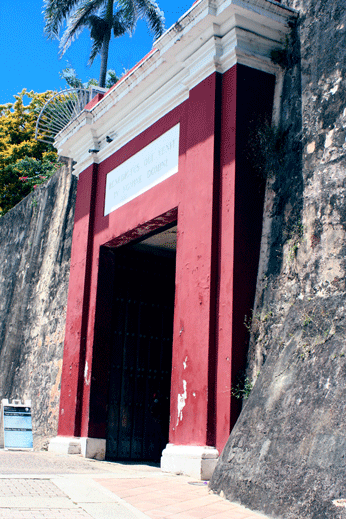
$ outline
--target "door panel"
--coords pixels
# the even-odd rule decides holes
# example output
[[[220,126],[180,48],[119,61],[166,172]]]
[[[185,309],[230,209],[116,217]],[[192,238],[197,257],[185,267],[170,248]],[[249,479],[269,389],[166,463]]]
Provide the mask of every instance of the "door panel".
[[[175,258],[163,257],[129,249],[116,253],[115,291],[113,316],[114,336],[111,364],[110,385],[107,430],[107,458],[123,460],[137,460],[158,461],[165,445],[168,441],[169,402],[171,371],[175,268]]]

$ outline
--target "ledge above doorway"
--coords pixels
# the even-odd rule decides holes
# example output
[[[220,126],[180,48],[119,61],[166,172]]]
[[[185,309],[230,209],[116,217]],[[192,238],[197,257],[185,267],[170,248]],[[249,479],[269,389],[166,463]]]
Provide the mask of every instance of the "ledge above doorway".
[[[163,116],[188,98],[190,90],[214,72],[224,73],[236,64],[240,64],[274,74],[280,69],[271,60],[271,51],[283,48],[286,37],[289,31],[288,21],[298,16],[295,11],[271,0],[199,0],[169,29],[154,43],[154,48],[95,104],[84,110],[57,135],[55,142],[59,155],[72,157],[76,164],[73,172],[77,175],[94,162],[100,163]],[[89,153],[89,149],[97,149],[98,153]]]

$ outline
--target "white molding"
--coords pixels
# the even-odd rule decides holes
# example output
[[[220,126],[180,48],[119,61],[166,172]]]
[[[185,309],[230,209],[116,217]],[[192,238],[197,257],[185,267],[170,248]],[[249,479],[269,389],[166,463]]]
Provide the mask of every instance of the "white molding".
[[[73,454],[82,455],[83,457],[91,459],[104,460],[106,451],[106,440],[104,439],[81,437],[72,437],[58,436],[51,439],[49,443],[48,450],[49,452],[53,452],[59,454]]]
[[[85,438],[80,438],[81,444],[81,453],[84,458],[100,460],[102,461],[105,460],[106,450],[106,440],[97,438],[87,438],[83,437]]]
[[[81,447],[80,438],[71,437],[57,436],[58,437],[51,438],[49,442],[48,451],[53,452],[59,454],[81,454]]]
[[[154,43],[155,49],[133,68],[128,75],[120,81],[90,110],[85,110],[72,121],[58,134],[55,144],[60,155],[72,157],[76,163],[73,173],[77,174],[94,162],[101,162],[166,114],[187,99],[191,89],[215,71],[224,73],[237,63],[274,74],[278,71],[278,67],[273,64],[270,59],[271,51],[281,47],[289,30],[287,22],[297,12],[270,0],[200,0]],[[114,140],[107,144],[106,135],[111,135]],[[88,153],[88,149],[98,149],[98,154]]]
[[[161,460],[161,471],[176,474],[182,474],[190,476],[196,479],[206,481],[210,480],[217,463],[219,453],[216,448],[207,446],[196,446],[167,444],[166,448],[163,450]]]

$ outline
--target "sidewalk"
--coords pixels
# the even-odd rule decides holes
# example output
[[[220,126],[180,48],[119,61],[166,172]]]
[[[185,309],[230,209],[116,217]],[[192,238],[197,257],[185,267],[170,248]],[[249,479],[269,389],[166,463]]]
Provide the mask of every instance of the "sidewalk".
[[[9,519],[240,519],[266,519],[263,515],[254,513],[239,505],[230,502],[209,492],[207,484],[197,481],[185,476],[178,476],[162,473],[158,467],[148,465],[115,463],[86,460],[78,456],[64,456],[43,452],[0,451],[0,519]]]

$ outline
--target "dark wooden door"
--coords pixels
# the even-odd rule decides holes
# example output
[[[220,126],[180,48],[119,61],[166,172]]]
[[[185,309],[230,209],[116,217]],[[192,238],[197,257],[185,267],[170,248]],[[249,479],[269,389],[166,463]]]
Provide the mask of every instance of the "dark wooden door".
[[[110,385],[107,430],[107,459],[159,461],[162,451],[168,440],[173,321],[175,274],[175,258],[163,257],[130,249],[117,253],[116,263],[114,305],[113,316],[114,338],[111,362]]]

